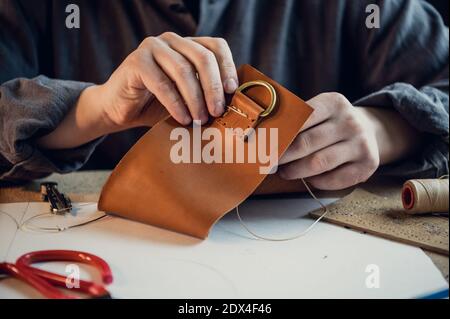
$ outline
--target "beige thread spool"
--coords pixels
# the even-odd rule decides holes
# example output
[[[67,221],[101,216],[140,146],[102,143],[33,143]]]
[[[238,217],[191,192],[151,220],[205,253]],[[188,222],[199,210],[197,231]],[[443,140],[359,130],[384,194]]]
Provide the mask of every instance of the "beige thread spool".
[[[407,213],[411,214],[430,213],[444,213],[448,214],[449,208],[449,179],[423,179],[421,180],[417,179],[415,180],[409,180],[403,185],[402,194],[402,200],[403,206]]]

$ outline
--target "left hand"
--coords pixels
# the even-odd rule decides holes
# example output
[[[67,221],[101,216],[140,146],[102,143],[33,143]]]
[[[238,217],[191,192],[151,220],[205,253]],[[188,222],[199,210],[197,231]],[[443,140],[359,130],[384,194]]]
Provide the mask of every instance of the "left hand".
[[[325,93],[317,96],[307,102],[314,110],[301,132],[280,160],[280,174],[282,178],[290,180],[304,178],[315,188],[326,190],[332,190],[343,189],[365,181],[376,171],[380,164],[380,153],[376,135],[377,127],[373,121],[373,117],[369,115],[363,107],[354,107],[343,95],[336,93]]]

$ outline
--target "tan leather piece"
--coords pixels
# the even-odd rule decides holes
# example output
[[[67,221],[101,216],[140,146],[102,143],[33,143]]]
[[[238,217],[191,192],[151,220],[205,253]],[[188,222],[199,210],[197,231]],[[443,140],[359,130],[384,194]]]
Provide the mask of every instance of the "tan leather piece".
[[[136,143],[118,164],[103,188],[98,205],[100,210],[141,222],[204,239],[215,222],[250,196],[267,176],[260,174],[261,162],[232,163],[186,163],[174,164],[170,157],[171,147],[179,141],[170,141],[170,135],[173,129],[180,127],[176,121],[170,117],[159,122]],[[286,89],[250,66],[244,65],[238,71],[240,83],[256,80],[265,80],[274,86],[278,97],[277,105],[271,114],[257,123],[255,134],[257,139],[259,128],[278,128],[278,159],[283,154],[296,136],[312,112],[312,108]],[[231,104],[249,114],[249,120],[232,111],[202,127],[202,132],[209,127],[220,128],[223,132],[226,127],[232,128],[236,125],[241,128],[254,125],[252,121],[270,102],[270,94],[265,87],[252,87],[245,91],[245,96],[235,95]],[[157,109],[163,108],[155,98],[149,107]],[[225,134],[222,134],[222,159],[225,152]],[[193,126],[185,128],[190,131],[191,147],[193,142]],[[266,134],[266,144],[270,144],[269,134]],[[202,147],[210,141],[202,141]]]
[[[297,193],[306,192],[307,190],[301,180],[285,180],[281,178],[278,174],[272,174],[267,176],[254,192],[252,195],[263,195],[286,194],[290,194]],[[309,185],[310,189],[313,186]]]
[[[241,92],[236,92],[233,97],[231,103],[231,107],[226,111],[224,115],[215,121],[220,124],[226,128],[240,128],[244,131],[250,128],[255,128],[258,123],[259,115],[265,110],[262,107]]]

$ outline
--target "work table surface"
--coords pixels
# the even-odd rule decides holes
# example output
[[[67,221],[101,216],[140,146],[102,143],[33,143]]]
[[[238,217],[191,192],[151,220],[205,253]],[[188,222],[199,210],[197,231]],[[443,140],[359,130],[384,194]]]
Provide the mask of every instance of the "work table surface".
[[[74,202],[81,201],[88,202],[97,201],[102,187],[112,171],[85,171],[83,172],[77,172],[64,175],[54,174],[44,179],[54,181],[58,183],[58,187],[62,192],[67,193]],[[41,197],[39,191],[39,185],[43,180],[39,180],[20,186],[2,186],[0,189],[0,203],[26,202],[29,201],[41,201]],[[394,192],[399,192],[401,185],[398,181],[386,180],[380,181],[373,181],[362,186],[365,189],[379,195],[383,195]],[[426,251],[425,251],[445,277],[448,283],[449,271],[449,257]],[[349,190],[337,192],[321,192],[318,197],[342,197],[351,192],[350,188]]]

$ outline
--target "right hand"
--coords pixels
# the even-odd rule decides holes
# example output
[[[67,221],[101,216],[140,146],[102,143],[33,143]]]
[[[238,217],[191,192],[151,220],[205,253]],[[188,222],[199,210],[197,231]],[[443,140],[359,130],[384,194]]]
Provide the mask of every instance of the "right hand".
[[[225,110],[225,101],[224,92],[231,94],[238,88],[238,80],[236,70],[231,52],[225,40],[218,38],[201,37],[193,38],[184,38],[174,33],[167,32],[157,37],[147,37],[136,50],[129,55],[111,76],[107,82],[100,86],[103,100],[103,115],[115,126],[122,128],[145,125],[150,109],[146,108],[147,103],[152,95],[158,99],[176,121],[183,125],[188,125],[193,120],[200,120],[202,124],[208,121],[209,115],[216,117],[220,116]]]

